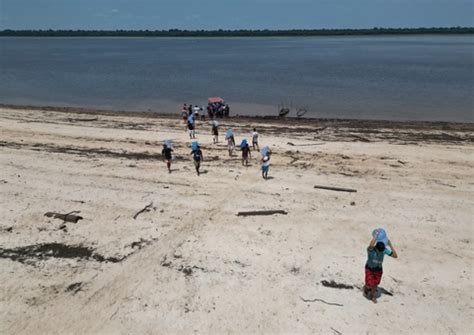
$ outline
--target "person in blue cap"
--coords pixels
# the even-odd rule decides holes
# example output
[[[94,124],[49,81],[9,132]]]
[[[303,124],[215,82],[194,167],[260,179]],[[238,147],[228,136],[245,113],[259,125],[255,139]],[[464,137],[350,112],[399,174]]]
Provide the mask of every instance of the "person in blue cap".
[[[249,161],[249,157],[251,157],[251,153],[249,145],[246,139],[243,139],[240,146],[241,147],[242,155],[242,165],[248,166]]]
[[[190,139],[195,139],[195,120],[193,115],[190,115],[188,118],[187,123]]]
[[[261,161],[262,163],[261,168],[262,172],[262,176],[265,180],[268,179],[268,173],[270,165],[270,158],[271,152],[267,145],[261,151],[262,158]]]
[[[166,162],[169,173],[171,173],[171,169],[172,155],[173,149],[171,148],[171,144],[169,141],[165,141],[165,142],[163,145],[162,156],[163,158]]]
[[[380,284],[383,272],[382,265],[385,255],[395,258],[399,258],[391,242],[386,235],[385,231],[382,229],[376,229],[373,233],[373,237],[367,249],[368,258],[365,267],[365,284],[363,289],[364,295],[375,303],[377,302],[377,289],[379,284]]]
[[[226,132],[226,136],[225,137],[227,141],[228,145],[228,148],[229,156],[232,156],[233,151],[235,147],[235,140],[233,130],[229,128]]]
[[[193,155],[193,159],[196,171],[198,176],[200,175],[200,170],[199,172],[201,162],[203,161],[203,155],[200,147],[197,141],[192,143],[192,148],[191,155]]]

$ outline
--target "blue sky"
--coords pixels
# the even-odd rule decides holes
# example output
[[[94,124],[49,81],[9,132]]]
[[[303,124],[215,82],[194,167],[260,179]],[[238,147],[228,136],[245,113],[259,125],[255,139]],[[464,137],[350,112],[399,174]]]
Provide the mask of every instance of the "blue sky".
[[[350,28],[395,27],[467,26],[474,26],[474,0],[0,0],[0,29],[172,29],[278,29],[301,28]]]

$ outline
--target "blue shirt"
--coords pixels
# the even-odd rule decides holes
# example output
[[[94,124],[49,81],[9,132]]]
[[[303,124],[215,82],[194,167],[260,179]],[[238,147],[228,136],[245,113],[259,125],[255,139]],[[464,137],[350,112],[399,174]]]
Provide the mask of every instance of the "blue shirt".
[[[367,267],[372,270],[382,270],[382,265],[384,258],[385,254],[391,256],[394,252],[386,248],[384,252],[380,252],[376,250],[376,249],[372,247],[371,249],[370,246],[367,250],[368,256],[366,267]]]

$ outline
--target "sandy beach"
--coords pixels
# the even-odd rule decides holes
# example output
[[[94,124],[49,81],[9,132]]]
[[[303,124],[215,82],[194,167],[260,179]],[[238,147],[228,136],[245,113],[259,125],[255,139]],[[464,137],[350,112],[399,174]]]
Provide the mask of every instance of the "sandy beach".
[[[260,145],[268,145],[273,153],[268,181],[261,178],[259,154],[253,151],[250,167],[242,167],[239,151],[229,158],[222,134],[218,145],[212,144],[210,121],[197,123],[197,138],[203,149],[202,175],[196,176],[191,156],[189,137],[180,118],[149,113],[118,113],[75,109],[17,108],[2,106],[0,112],[0,334],[163,334],[167,333],[240,334],[311,333],[334,334],[470,334],[474,326],[473,295],[474,124],[255,118],[233,118],[222,120],[220,134],[229,126],[235,130],[237,142],[249,137],[253,126],[260,132]],[[363,297],[364,265],[373,228],[384,227],[398,252],[399,259],[385,258],[381,295],[376,305]],[[160,155],[164,139],[172,139],[175,152],[171,175]],[[238,216],[238,211],[281,210],[287,214],[260,216]],[[49,212],[81,216],[76,223],[44,215]],[[317,185],[350,188],[358,192],[342,192],[313,188]]]

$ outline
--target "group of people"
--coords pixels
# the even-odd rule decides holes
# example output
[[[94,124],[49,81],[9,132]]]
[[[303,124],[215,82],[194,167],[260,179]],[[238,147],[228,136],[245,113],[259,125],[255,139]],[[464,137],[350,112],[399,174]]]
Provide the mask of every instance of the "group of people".
[[[214,103],[208,103],[207,110],[207,114],[210,119],[217,118],[228,117],[230,113],[230,109],[229,105],[221,102],[216,102]]]
[[[202,109],[197,106],[191,109],[185,104],[183,107],[183,120],[186,124],[186,128],[189,133],[190,140],[196,139],[195,126],[196,128],[196,120],[199,116],[199,113]],[[193,141],[191,154],[193,157],[195,167],[197,175],[200,176],[200,166],[203,159],[202,149],[197,141]],[[268,179],[268,173],[270,165],[270,159],[271,151],[268,147],[264,147],[261,151],[262,156],[261,161],[262,176],[264,179]],[[171,173],[172,153],[173,151],[170,140],[166,140],[163,145],[162,156],[166,163],[167,164],[168,172]],[[240,148],[242,155],[242,165],[248,166],[251,155],[251,150],[247,139],[241,139]],[[232,156],[236,146],[234,134],[233,130],[230,127],[225,134],[229,156]],[[213,139],[213,143],[216,144],[219,142],[219,123],[215,117],[211,123],[211,131]],[[251,134],[252,142],[252,146],[253,150],[260,151],[259,142],[259,134],[254,127]]]
[[[388,238],[385,231],[381,228],[373,231],[373,237],[367,249],[367,261],[365,267],[365,284],[363,290],[364,295],[375,303],[377,302],[377,290],[383,274],[382,265],[385,255],[395,258],[399,257],[391,242]],[[252,146],[253,150],[261,151],[261,164],[262,178],[268,179],[271,151],[267,146],[260,150],[259,143],[259,134],[254,127],[251,134],[252,140]],[[202,107],[189,105],[189,107],[185,104],[183,108],[182,116],[189,132],[190,139],[195,139],[195,121],[203,111]],[[208,115],[212,118],[211,129],[214,144],[219,143],[219,123],[216,118],[223,109],[217,105],[209,104],[208,109]],[[197,141],[191,142],[191,153],[197,175],[199,176],[201,163],[204,159],[201,147]],[[162,154],[163,158],[166,162],[169,173],[171,173],[172,151],[171,140],[166,140],[163,146]],[[240,149],[242,153],[242,165],[248,166],[251,155],[250,145],[246,139],[242,139],[240,145]],[[232,156],[236,144],[233,130],[230,127],[225,134],[229,156]]]
[[[190,139],[195,139],[195,132],[196,120],[200,118],[201,116],[201,120],[205,120],[205,116],[203,113],[203,107],[199,107],[198,105],[192,106],[192,104],[186,105],[188,104],[184,104],[182,110],[181,114],[183,121],[186,125],[186,129],[189,133]]]

